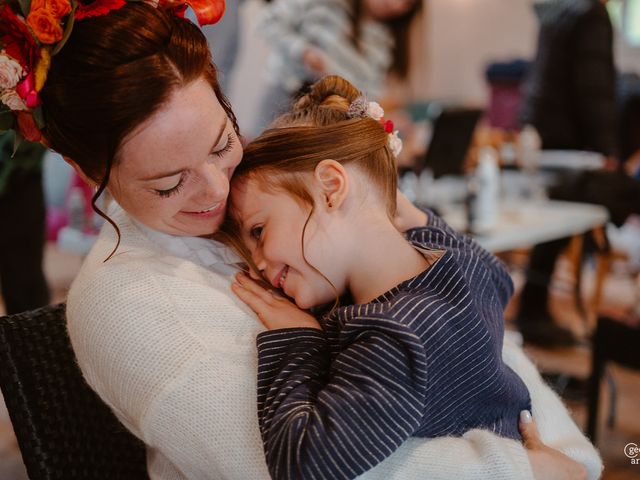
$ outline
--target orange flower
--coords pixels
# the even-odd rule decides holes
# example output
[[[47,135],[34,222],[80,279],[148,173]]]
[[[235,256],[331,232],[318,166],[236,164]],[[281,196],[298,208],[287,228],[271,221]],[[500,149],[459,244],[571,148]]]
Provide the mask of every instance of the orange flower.
[[[71,12],[71,6],[68,0],[32,0],[31,5],[31,11],[39,9],[44,9],[51,13],[51,15],[60,20]]]
[[[32,8],[32,9],[27,18],[27,23],[31,28],[35,35],[42,44],[54,44],[61,40],[63,36],[63,31],[60,22],[46,7],[44,8]]]
[[[56,18],[61,19],[67,15],[71,12],[71,6],[69,0],[49,0],[47,3],[48,9]]]

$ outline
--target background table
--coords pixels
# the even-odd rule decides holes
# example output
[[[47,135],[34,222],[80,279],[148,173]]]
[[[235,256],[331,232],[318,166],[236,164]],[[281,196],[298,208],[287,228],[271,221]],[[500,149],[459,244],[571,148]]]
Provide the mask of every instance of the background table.
[[[516,249],[530,247],[540,243],[584,233],[590,230],[604,225],[609,220],[608,212],[604,206],[581,203],[548,200],[540,201],[515,200],[511,202],[502,204],[496,225],[489,232],[473,236],[483,247],[492,252],[501,252]],[[464,208],[460,206],[455,206],[442,211],[442,216],[455,229],[464,231],[466,227],[466,217]]]

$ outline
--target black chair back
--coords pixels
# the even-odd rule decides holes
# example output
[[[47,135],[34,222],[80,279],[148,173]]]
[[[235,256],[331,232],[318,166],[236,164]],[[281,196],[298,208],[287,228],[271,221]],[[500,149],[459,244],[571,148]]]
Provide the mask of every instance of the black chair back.
[[[593,340],[592,367],[589,383],[588,414],[587,423],[587,434],[595,445],[597,438],[598,415],[600,392],[600,383],[608,362],[613,362],[628,368],[640,370],[640,327],[626,324],[619,320],[606,317],[599,317],[596,330]],[[617,389],[611,376],[609,377],[610,395],[610,408],[607,421],[609,428],[614,427],[617,393]]]
[[[85,381],[77,364],[66,329],[64,303],[0,318],[0,385],[30,480],[51,479],[148,479],[144,445],[123,426]]]
[[[433,119],[433,132],[425,156],[417,162],[417,170],[429,168],[432,172],[435,179],[445,175],[462,175],[468,151],[471,145],[476,126],[484,111],[480,109],[457,106],[449,106],[439,107],[436,103],[428,108]]]

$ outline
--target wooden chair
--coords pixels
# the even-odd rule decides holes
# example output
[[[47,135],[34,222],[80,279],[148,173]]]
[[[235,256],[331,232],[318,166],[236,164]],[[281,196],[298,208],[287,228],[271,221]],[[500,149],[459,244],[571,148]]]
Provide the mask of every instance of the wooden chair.
[[[600,317],[597,322],[597,326],[593,341],[592,368],[589,383],[587,434],[594,443],[596,442],[597,424],[600,395],[600,385],[607,363],[612,362],[631,368],[640,369],[640,327],[628,325],[619,320],[604,317]],[[609,381],[611,400],[608,419],[608,425],[612,428],[615,418],[616,391],[615,383]]]
[[[65,305],[61,304],[0,318],[0,385],[30,480],[51,479],[71,480],[78,479],[106,480],[121,479],[148,479],[144,445],[123,427],[110,410],[86,383],[76,362],[66,330]]]

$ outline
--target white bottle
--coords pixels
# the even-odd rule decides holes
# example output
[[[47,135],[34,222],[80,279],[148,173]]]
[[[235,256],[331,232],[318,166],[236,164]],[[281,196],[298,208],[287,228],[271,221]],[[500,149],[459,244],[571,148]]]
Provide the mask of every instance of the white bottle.
[[[472,232],[481,234],[490,231],[497,223],[499,211],[499,187],[500,175],[497,158],[497,152],[492,146],[485,146],[480,148],[478,159],[478,164],[475,174],[476,194],[473,202],[472,223],[471,228]]]
[[[519,136],[518,145],[520,165],[523,170],[529,173],[535,173],[537,170],[540,158],[542,141],[539,134],[533,125],[525,125],[521,131]]]

